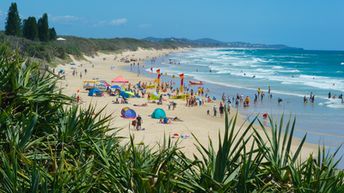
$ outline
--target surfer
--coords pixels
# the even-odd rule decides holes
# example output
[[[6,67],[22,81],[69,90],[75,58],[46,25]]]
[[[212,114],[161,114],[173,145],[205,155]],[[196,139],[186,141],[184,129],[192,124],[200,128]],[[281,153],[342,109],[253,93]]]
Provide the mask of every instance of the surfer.
[[[331,99],[331,92],[328,93],[328,98]]]

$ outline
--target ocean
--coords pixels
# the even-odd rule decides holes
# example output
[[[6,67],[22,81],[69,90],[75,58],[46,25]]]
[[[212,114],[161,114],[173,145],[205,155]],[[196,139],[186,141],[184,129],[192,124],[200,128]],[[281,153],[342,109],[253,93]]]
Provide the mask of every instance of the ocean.
[[[185,81],[192,80],[200,80],[205,82],[205,87],[209,88],[211,92],[215,97],[220,98],[223,93],[232,97],[237,95],[250,96],[251,100],[259,87],[266,92],[266,96],[264,100],[247,108],[240,107],[239,112],[248,119],[251,119],[258,114],[269,113],[274,119],[279,119],[283,113],[286,117],[284,118],[296,117],[296,129],[295,133],[296,137],[301,137],[307,133],[307,142],[316,144],[325,145],[333,152],[337,148],[344,143],[344,105],[338,96],[344,93],[344,51],[321,51],[299,50],[269,50],[253,49],[201,48],[178,53],[174,53],[158,59],[154,61],[146,61],[145,67],[146,69],[145,75],[153,77],[157,75],[150,73],[150,68],[160,68],[163,74],[172,75],[177,75],[182,72],[189,78]],[[304,103],[303,98],[305,95],[308,99],[311,94],[315,95],[315,99],[314,103]],[[267,90],[270,85],[272,96],[271,100],[267,95]],[[339,155],[344,155],[344,147],[339,151]],[[329,92],[336,98],[328,98]],[[342,161],[339,167],[344,168],[344,161]],[[169,76],[163,76],[162,79],[170,79]],[[277,102],[278,98],[284,100],[280,103]]]

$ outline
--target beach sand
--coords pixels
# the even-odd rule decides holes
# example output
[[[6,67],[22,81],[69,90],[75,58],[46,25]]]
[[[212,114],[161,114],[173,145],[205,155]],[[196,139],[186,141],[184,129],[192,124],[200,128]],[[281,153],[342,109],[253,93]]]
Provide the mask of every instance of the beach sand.
[[[129,104],[113,104],[112,102],[115,98],[106,94],[102,97],[89,97],[87,91],[82,88],[83,84],[82,80],[90,80],[94,78],[99,78],[99,80],[105,80],[110,83],[112,78],[121,75],[135,85],[138,81],[147,82],[153,82],[153,80],[133,72],[126,71],[121,68],[130,64],[118,61],[124,57],[140,60],[141,66],[145,60],[155,57],[160,57],[173,52],[180,52],[184,49],[168,50],[170,49],[160,50],[146,50],[140,49],[136,51],[127,51],[120,53],[99,53],[94,57],[85,56],[85,60],[77,60],[73,59],[75,66],[68,64],[58,66],[66,71],[66,79],[60,82],[60,86],[62,87],[65,94],[71,96],[76,94],[77,90],[80,90],[79,96],[81,97],[83,108],[91,104],[96,106],[97,109],[106,108],[104,113],[112,115],[113,119],[111,126],[116,128],[120,128],[119,135],[125,137],[126,142],[131,134],[135,137],[135,143],[143,143],[147,145],[155,146],[163,141],[164,137],[168,138],[176,133],[180,135],[190,135],[185,139],[179,138],[178,142],[181,149],[188,157],[194,154],[198,154],[195,146],[196,140],[191,134],[195,135],[201,144],[207,146],[209,143],[209,138],[212,139],[214,147],[218,147],[218,133],[224,133],[224,117],[215,117],[207,115],[206,111],[209,109],[211,113],[214,103],[207,103],[203,106],[197,107],[185,107],[185,100],[174,100],[177,104],[176,110],[168,110],[168,101],[165,101],[163,105],[159,105],[150,103],[145,107],[136,107],[132,104],[142,104],[147,102],[147,98],[129,98]],[[131,120],[121,118],[120,114],[122,107],[129,107],[135,110],[143,119],[143,123],[142,127],[146,130],[138,131],[130,126]],[[149,117],[155,108],[161,108],[165,110],[168,117],[177,117],[184,121],[181,122],[173,122],[170,124],[160,124],[159,120]],[[305,144],[302,153],[303,157],[316,150],[317,145],[309,144]],[[78,76],[73,76],[71,67],[75,67],[78,72],[82,72],[82,78]],[[240,130],[239,126],[245,121],[239,114],[236,129]],[[292,149],[295,149],[300,141],[295,138]],[[232,118],[235,114],[235,110],[233,107],[230,116]],[[83,73],[85,68],[87,69],[87,74]],[[215,105],[219,106],[219,100]],[[259,128],[258,132],[263,132]],[[173,137],[173,141],[178,140]]]

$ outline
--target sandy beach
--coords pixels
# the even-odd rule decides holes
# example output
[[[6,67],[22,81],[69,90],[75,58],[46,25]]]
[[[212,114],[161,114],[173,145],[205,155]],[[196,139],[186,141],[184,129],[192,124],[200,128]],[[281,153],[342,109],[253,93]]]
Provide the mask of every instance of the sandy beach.
[[[101,97],[89,97],[87,91],[83,89],[83,80],[89,80],[97,78],[100,80],[105,80],[110,83],[112,79],[120,75],[127,79],[131,84],[135,84],[140,81],[143,82],[152,82],[155,80],[136,74],[138,73],[126,71],[121,68],[130,64],[119,61],[122,58],[129,58],[138,60],[141,65],[147,60],[156,57],[160,57],[173,52],[180,52],[184,51],[183,49],[171,50],[146,50],[140,49],[136,51],[127,51],[120,53],[99,53],[94,57],[85,56],[85,60],[77,60],[73,59],[75,65],[66,64],[56,67],[65,69],[66,76],[65,80],[61,81],[60,85],[63,89],[64,93],[70,96],[78,94],[82,102],[82,106],[86,107],[91,104],[96,106],[99,109],[105,107],[105,113],[112,115],[113,119],[111,127],[121,128],[119,135],[127,139],[131,135],[135,135],[135,143],[143,143],[154,146],[160,143],[166,137],[170,137],[174,134],[190,136],[186,138],[179,138],[179,145],[186,154],[192,156],[197,150],[194,145],[196,141],[191,134],[194,134],[202,145],[207,145],[209,142],[209,138],[211,138],[215,147],[218,147],[218,132],[223,133],[224,129],[224,118],[219,116],[215,117],[207,115],[206,111],[212,109],[214,103],[206,103],[202,106],[192,107],[186,107],[184,100],[172,100],[168,99],[161,105],[150,103],[144,107],[133,106],[139,104],[147,103],[147,98],[130,98],[127,104],[113,104],[114,97],[106,94]],[[134,109],[138,115],[142,116],[143,122],[142,127],[146,129],[142,131],[138,131],[130,125],[131,120],[121,118],[120,112],[123,107],[128,107]],[[183,121],[168,124],[161,124],[158,119],[152,119],[150,116],[156,107],[164,109],[168,117],[177,117]],[[304,155],[314,152],[317,146],[312,144],[305,144],[302,153]],[[177,104],[176,110],[168,110],[168,102],[175,101]],[[239,115],[237,129],[246,121]],[[82,77],[72,75],[73,68],[78,72],[82,72]],[[299,140],[295,138],[292,150],[297,147]],[[236,110],[232,107],[230,117],[234,116]],[[219,101],[215,102],[218,108]],[[87,74],[83,72],[87,68]],[[263,132],[259,128],[258,132]],[[77,93],[78,89],[81,92]],[[173,140],[178,140],[174,137]]]

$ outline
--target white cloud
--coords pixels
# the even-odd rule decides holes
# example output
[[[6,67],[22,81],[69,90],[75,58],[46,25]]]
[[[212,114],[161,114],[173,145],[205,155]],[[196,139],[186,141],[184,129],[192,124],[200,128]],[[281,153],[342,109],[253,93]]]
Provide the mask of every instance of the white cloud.
[[[75,16],[69,15],[66,15],[62,16],[52,16],[52,21],[58,23],[70,23],[75,22],[80,20],[81,18]]]
[[[109,22],[110,25],[114,26],[118,26],[126,24],[128,22],[127,18],[116,18],[118,19],[114,19]]]

